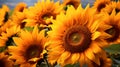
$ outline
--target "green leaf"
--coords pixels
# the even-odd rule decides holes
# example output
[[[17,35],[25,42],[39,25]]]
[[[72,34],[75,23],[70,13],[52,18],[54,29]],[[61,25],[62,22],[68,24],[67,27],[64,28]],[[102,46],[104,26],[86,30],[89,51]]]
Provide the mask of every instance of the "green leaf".
[[[113,44],[109,46],[105,48],[104,48],[106,52],[110,53],[111,54],[120,54],[120,44]]]
[[[25,27],[24,30],[31,31],[33,31],[34,27]]]
[[[5,47],[0,47],[0,53],[4,51],[5,51],[6,47],[4,46]]]
[[[66,67],[80,67],[80,64],[78,63],[74,63],[76,64],[68,64],[64,66]]]
[[[9,14],[11,16],[13,14],[14,10],[11,10]]]
[[[64,66],[66,67],[73,67],[75,65],[68,64],[66,65]]]
[[[47,64],[42,64],[39,66],[38,65],[35,67],[48,67]]]

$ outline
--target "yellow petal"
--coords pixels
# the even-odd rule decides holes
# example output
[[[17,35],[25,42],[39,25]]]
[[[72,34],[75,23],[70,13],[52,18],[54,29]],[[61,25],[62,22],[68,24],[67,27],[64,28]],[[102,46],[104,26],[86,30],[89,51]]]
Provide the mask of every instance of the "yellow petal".
[[[17,37],[13,37],[13,39],[16,45],[22,45],[23,44],[23,40],[22,39]]]
[[[99,58],[96,58],[94,54],[90,48],[88,48],[85,52],[85,54],[87,57],[89,59],[99,65],[100,65],[100,63]]]
[[[99,37],[101,33],[97,31],[96,32],[92,34],[92,40],[94,40]]]
[[[68,57],[72,54],[67,51],[65,51],[60,57],[58,60],[58,63],[62,63],[61,64],[65,63],[65,60],[69,58]]]
[[[93,34],[98,28],[100,24],[100,21],[99,23],[100,20],[97,20],[91,25],[90,30]]]
[[[72,64],[76,63],[79,59],[80,55],[79,53],[74,53],[76,54],[72,54],[71,59],[72,60]]]
[[[35,26],[32,33],[32,37],[34,37],[34,39],[37,39],[38,34],[38,30],[37,26]],[[39,36],[39,38],[40,38],[40,37]]]
[[[96,42],[93,42],[91,46],[90,47],[95,54],[99,53],[99,51],[100,53],[102,49],[98,46]]]
[[[84,67],[83,66],[85,63],[85,56],[82,52],[80,55],[80,61],[79,59],[80,65],[80,67]]]

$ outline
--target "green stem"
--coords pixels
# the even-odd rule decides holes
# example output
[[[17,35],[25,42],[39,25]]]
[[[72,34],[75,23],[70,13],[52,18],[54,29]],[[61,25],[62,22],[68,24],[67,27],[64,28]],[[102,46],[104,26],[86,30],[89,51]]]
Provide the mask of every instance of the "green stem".
[[[50,67],[48,62],[47,59],[44,59],[47,65],[47,67]]]

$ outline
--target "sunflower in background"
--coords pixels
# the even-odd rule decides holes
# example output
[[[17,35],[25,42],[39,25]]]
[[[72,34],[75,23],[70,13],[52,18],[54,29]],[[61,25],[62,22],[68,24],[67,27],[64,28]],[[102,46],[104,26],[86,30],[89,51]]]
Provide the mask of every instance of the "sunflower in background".
[[[15,46],[15,44],[12,38],[15,37],[20,36],[18,34],[20,31],[20,27],[14,26],[10,28],[5,29],[7,30],[6,31],[1,33],[0,40],[0,47],[6,47],[7,48],[9,46]]]
[[[72,6],[68,8],[67,12],[66,10],[66,15],[63,13],[57,16],[56,20],[53,20],[53,25],[51,26],[52,30],[48,32],[48,36],[50,39],[48,43],[46,43],[46,45],[48,52],[48,61],[52,64],[56,63],[56,62],[62,66],[66,65],[67,64],[73,64],[79,62],[81,67],[88,61],[84,59],[88,59],[95,63],[99,66],[100,66],[100,58],[95,56],[97,55],[97,56],[103,51],[101,47],[100,47],[100,43],[95,39],[99,39],[100,35],[100,33],[97,29],[99,28],[100,23],[100,19],[98,19],[102,16],[94,13],[96,13],[96,11],[89,8],[89,4],[84,10],[81,6],[81,5],[76,9],[73,7]],[[104,41],[103,43],[101,45],[104,45]]]
[[[6,29],[12,26],[11,24],[11,20],[9,18],[9,14],[10,10],[7,5],[3,5],[1,9],[0,10],[0,19],[1,17],[0,22],[0,31],[1,29],[0,33],[1,35],[1,33],[6,31]]]
[[[44,36],[44,30],[40,31],[39,33],[39,31],[37,27],[37,25],[33,30],[32,32],[25,31],[21,31],[20,36],[21,37],[14,37],[13,39],[15,43],[17,46],[9,46],[8,49],[10,53],[11,54],[10,59],[16,60],[15,63],[16,64],[20,64],[20,67],[36,67],[37,61],[43,58],[43,55],[45,51],[44,50],[44,45],[46,38]]]
[[[95,8],[97,13],[101,12],[102,9],[106,7],[106,5],[111,3],[111,0],[96,0],[93,5],[92,8]]]
[[[73,7],[77,9],[78,5],[79,7],[80,1],[81,0],[63,0],[63,3],[62,4],[67,7],[68,6],[70,5],[75,6]]]
[[[8,57],[10,57],[4,53],[0,53],[0,66],[3,67],[13,67],[14,63],[15,62],[11,61]]]
[[[98,55],[100,56],[95,56],[101,58],[99,59],[100,61],[100,65],[95,64],[97,63],[92,62],[89,60],[87,60],[87,65],[88,63],[89,67],[111,67],[112,65],[112,60],[109,58],[108,57],[106,53],[107,52],[100,52],[102,53]]]
[[[2,8],[0,8],[0,19],[1,17],[0,22],[0,26],[1,26],[8,21],[9,13],[8,13],[10,10],[7,5],[2,5]]]
[[[37,24],[39,25],[40,24],[48,25],[51,24],[51,19],[55,19],[56,18],[56,14],[57,15],[61,12],[62,8],[59,2],[59,1],[54,3],[54,0],[50,1],[52,0],[43,0],[39,2],[38,0],[37,4],[36,2],[34,6],[28,7],[30,8],[25,11],[27,17],[28,18],[24,21],[27,22],[26,26],[33,26]]]
[[[23,2],[19,2],[16,6],[15,5],[14,12],[23,12],[23,10],[27,8],[27,4]]]
[[[23,22],[24,18],[25,20],[26,18],[24,11],[26,8],[27,10],[27,4],[22,2],[18,3],[14,9],[13,13],[11,17],[11,21],[12,19],[11,24],[13,25],[17,25],[21,27],[22,28],[24,28],[26,23],[27,22]]]
[[[106,7],[101,11],[106,12],[110,14],[111,14],[114,9],[115,9],[116,13],[116,14],[120,12],[120,2],[119,1],[117,2],[113,2],[115,1],[111,2],[110,4],[106,5]]]
[[[6,31],[6,29],[12,27],[14,25],[11,24],[11,20],[10,19],[0,27],[1,33]],[[1,34],[0,33],[0,35],[1,35]]]
[[[107,44],[119,44],[120,42],[120,13],[117,14],[115,10],[115,8],[110,15],[108,13],[104,14],[102,23],[103,23],[99,29],[100,31],[100,29],[109,35],[111,37],[106,37],[105,40]]]

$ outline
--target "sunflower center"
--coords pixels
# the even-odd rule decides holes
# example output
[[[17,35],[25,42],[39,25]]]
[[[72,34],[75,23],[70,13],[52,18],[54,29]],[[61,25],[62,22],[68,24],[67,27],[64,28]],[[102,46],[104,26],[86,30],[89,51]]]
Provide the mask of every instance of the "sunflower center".
[[[55,15],[50,12],[43,14],[42,19],[46,20],[47,19],[51,17],[52,15],[54,20],[56,18]]]
[[[5,67],[5,63],[1,58],[0,62],[0,66],[2,67]]]
[[[51,15],[47,14],[46,14],[41,17],[45,20],[49,18],[50,18]]]
[[[106,29],[106,33],[110,34],[112,37],[107,39],[109,41],[115,41],[119,36],[119,32],[120,34],[119,29],[117,26],[113,26],[113,27],[107,30]]]
[[[100,13],[101,9],[102,9],[106,7],[106,4],[105,3],[101,3],[98,7],[97,9]]]
[[[70,37],[69,40],[71,43],[75,43],[71,45],[75,46],[73,45],[80,45],[76,43],[80,43],[78,42],[82,41],[83,36],[81,36],[83,35],[78,32],[73,32],[75,33],[71,33],[69,37]]]
[[[74,26],[70,28],[65,32],[65,35],[63,39],[64,39],[64,45],[63,45],[65,49],[69,51],[74,53],[79,52],[81,52],[88,48],[90,44],[91,40],[91,34],[88,28],[84,26]]]
[[[19,10],[19,12],[23,12],[23,11],[25,7],[21,7]]]
[[[115,9],[116,13],[120,12],[120,9],[117,8]]]
[[[29,46],[26,51],[25,56],[26,59],[28,60],[32,58],[39,57],[40,55],[40,53],[42,53],[43,48],[40,48],[42,47],[35,45],[31,45],[33,46]]]
[[[65,5],[70,5],[74,6],[74,3],[73,2],[69,2]]]
[[[68,7],[72,5],[75,9],[78,7],[78,3],[73,1],[71,1],[66,4]]]
[[[46,20],[52,17],[54,20],[56,18],[56,14],[51,11],[48,12],[41,15],[40,16],[39,21],[40,19],[40,23],[43,22],[41,23],[47,25],[52,23],[51,22],[51,21],[46,22]]]

